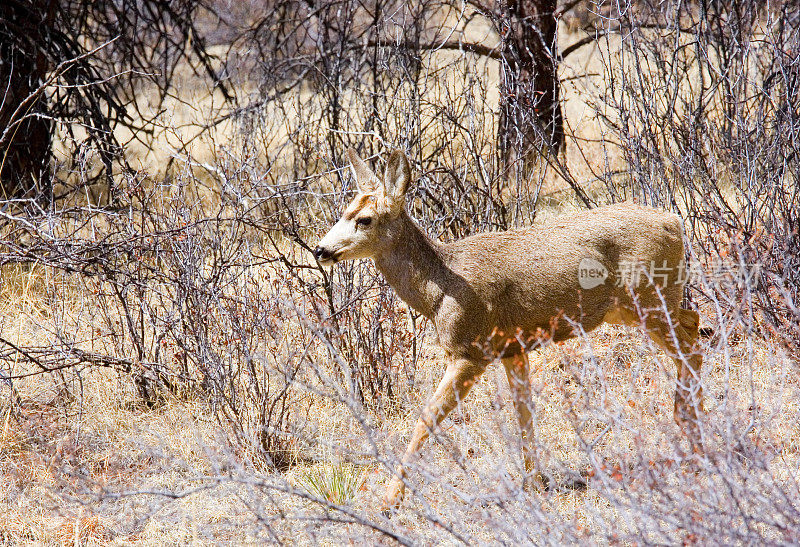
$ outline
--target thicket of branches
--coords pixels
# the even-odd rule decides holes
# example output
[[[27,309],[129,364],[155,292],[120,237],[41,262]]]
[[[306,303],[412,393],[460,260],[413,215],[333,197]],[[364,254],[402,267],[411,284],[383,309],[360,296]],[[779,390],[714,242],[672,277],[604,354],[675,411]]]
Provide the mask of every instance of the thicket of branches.
[[[408,151],[417,177],[408,208],[432,236],[444,240],[533,222],[538,211],[558,201],[584,206],[630,198],[682,213],[691,244],[686,255],[705,272],[693,278],[686,296],[717,332],[703,349],[729,372],[731,339],[740,332],[750,341],[780,340],[794,360],[800,348],[800,199],[798,195],[800,108],[800,15],[791,2],[649,2],[606,4],[391,2],[273,2],[233,16],[222,3],[164,2],[98,3],[48,3],[44,21],[30,16],[33,3],[14,0],[0,9],[4,17],[1,75],[7,90],[2,112],[3,140],[20,128],[47,141],[46,154],[9,147],[3,173],[5,196],[0,213],[0,263],[5,271],[41,269],[57,281],[44,294],[48,314],[36,344],[21,345],[0,332],[0,379],[12,394],[31,375],[46,374],[59,386],[79,395],[82,376],[112,368],[138,401],[153,408],[168,400],[200,399],[217,419],[230,455],[224,472],[208,481],[240,483],[270,501],[249,506],[265,528],[279,527],[271,512],[277,505],[286,520],[354,523],[406,542],[445,538],[475,543],[477,522],[507,541],[565,541],[742,542],[796,540],[800,529],[797,484],[755,438],[773,426],[770,417],[723,404],[703,434],[721,439],[720,457],[695,457],[679,447],[654,463],[639,428],[613,400],[603,368],[591,349],[560,364],[570,378],[562,393],[577,448],[566,456],[548,448],[553,475],[576,479],[577,461],[588,469],[590,491],[612,509],[585,516],[586,528],[544,506],[501,471],[472,465],[446,433],[437,437],[467,486],[440,486],[441,507],[421,506],[419,517],[440,526],[408,538],[374,513],[310,493],[275,472],[331,454],[360,466],[378,462],[388,475],[399,456],[381,440],[381,424],[415,406],[425,321],[408,312],[367,262],[320,268],[307,251],[344,208],[354,188],[343,154],[352,145],[380,169],[384,151],[397,147]],[[142,140],[181,128],[161,126],[158,105],[179,92],[176,73],[188,59],[211,91],[224,73],[234,100],[204,126],[214,157],[196,157],[188,144],[163,172],[125,168],[125,142],[113,131],[125,126]],[[559,128],[558,82],[529,80],[580,47],[596,47],[603,74],[572,79],[598,120],[598,143]],[[544,6],[552,16],[580,17],[588,34],[560,50],[539,19],[519,16]],[[336,405],[345,409],[360,436],[341,440],[318,436],[313,414]],[[230,50],[218,68],[203,47],[204,30],[193,23],[199,13],[209,22],[221,18]],[[53,188],[83,188],[100,173],[113,191],[110,207],[55,194]],[[50,160],[51,137],[65,140],[74,160],[56,185],[39,185],[63,168]],[[423,459],[408,479],[421,500],[441,469]],[[35,162],[43,177],[23,182],[7,175],[25,161]],[[582,181],[557,153],[563,138],[574,159],[592,176]],[[534,60],[521,61],[518,41],[539,39]],[[306,513],[280,505],[289,497],[313,501]],[[545,195],[545,183],[555,172],[566,191]],[[152,115],[135,98],[145,90],[156,99]],[[44,192],[48,207],[18,207]],[[19,397],[13,395],[1,410],[18,416]],[[546,88],[555,94],[542,112],[537,101]],[[601,161],[580,154],[589,145],[600,151]],[[603,440],[610,436],[629,440],[615,446]],[[552,402],[539,392],[539,409]],[[782,384],[776,393],[797,395]]]
[[[609,61],[604,77],[612,83],[604,100],[616,115],[607,122],[618,139],[628,167],[622,193],[612,191],[613,195],[634,197],[644,202],[682,211],[700,259],[720,262],[755,275],[751,291],[757,309],[745,328],[758,332],[760,325],[751,322],[756,316],[766,322],[763,326],[779,336],[795,356],[800,352],[798,252],[800,248],[800,86],[800,12],[790,3],[701,3],[682,9],[644,4],[623,14],[619,23],[630,31],[617,62]],[[739,316],[738,302],[745,294],[728,294],[730,310]],[[698,289],[699,299],[708,296]]]
[[[165,102],[175,89],[176,71],[188,69],[215,84],[226,99],[231,98],[227,89],[217,76],[212,58],[206,49],[203,34],[195,27],[195,18],[203,5],[191,0],[156,1],[10,0],[0,5],[0,79],[3,85],[0,103],[0,174],[4,202],[34,200],[45,203],[61,200],[76,192],[84,192],[86,183],[101,178],[113,203],[118,199],[115,175],[127,168],[125,147],[132,142],[153,143],[153,137],[162,131],[159,120]],[[149,90],[146,98],[142,96],[142,89]],[[52,186],[55,175],[59,184]]]

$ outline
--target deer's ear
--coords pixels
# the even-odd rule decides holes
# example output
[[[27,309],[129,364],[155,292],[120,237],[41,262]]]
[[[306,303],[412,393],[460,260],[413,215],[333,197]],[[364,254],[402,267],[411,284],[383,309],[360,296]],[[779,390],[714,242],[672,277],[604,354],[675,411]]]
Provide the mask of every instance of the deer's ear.
[[[402,206],[404,197],[408,189],[411,175],[410,166],[406,156],[401,150],[394,150],[391,155],[386,166],[383,183],[385,196],[392,201],[397,203]]]
[[[355,179],[359,189],[362,193],[368,193],[373,192],[377,189],[378,181],[376,176],[366,163],[361,159],[356,151],[352,148],[348,148],[347,153]]]

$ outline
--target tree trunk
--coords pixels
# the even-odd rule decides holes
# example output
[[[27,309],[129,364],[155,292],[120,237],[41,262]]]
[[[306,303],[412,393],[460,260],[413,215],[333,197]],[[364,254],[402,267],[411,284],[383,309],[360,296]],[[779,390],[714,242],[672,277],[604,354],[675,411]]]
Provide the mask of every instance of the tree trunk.
[[[501,43],[500,94],[499,146],[505,163],[526,174],[542,153],[558,153],[564,145],[563,121],[559,98],[559,83],[557,71],[557,25],[555,17],[556,0],[501,0],[501,18],[500,23]]]
[[[2,200],[25,198],[49,198],[51,191],[50,159],[53,122],[42,116],[46,111],[46,98],[43,94],[34,101],[28,99],[46,78],[48,67],[47,61],[40,48],[42,41],[48,39],[49,12],[54,4],[53,0],[3,0],[0,4],[0,92],[0,183]]]

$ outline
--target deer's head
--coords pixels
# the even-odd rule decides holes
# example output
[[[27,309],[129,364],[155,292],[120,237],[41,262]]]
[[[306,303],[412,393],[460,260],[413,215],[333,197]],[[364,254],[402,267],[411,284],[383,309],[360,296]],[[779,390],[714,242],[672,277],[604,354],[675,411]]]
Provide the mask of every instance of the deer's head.
[[[410,179],[410,168],[408,160],[403,152],[395,151],[391,154],[381,180],[375,174],[353,149],[348,149],[347,153],[349,157],[358,188],[358,193],[345,210],[342,217],[321,240],[314,251],[314,255],[322,265],[329,265],[345,260],[375,257],[390,245],[399,224],[398,220],[404,210],[404,199]]]

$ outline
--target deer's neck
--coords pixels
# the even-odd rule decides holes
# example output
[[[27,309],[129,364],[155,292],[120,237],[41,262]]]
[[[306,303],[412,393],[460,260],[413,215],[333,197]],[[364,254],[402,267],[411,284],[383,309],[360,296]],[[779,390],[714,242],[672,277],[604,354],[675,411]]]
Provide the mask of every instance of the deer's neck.
[[[430,239],[414,221],[403,212],[398,220],[396,233],[391,234],[392,244],[381,252],[375,259],[376,266],[399,296],[410,306],[428,318],[433,319],[444,296],[443,281],[448,271],[442,245]]]

